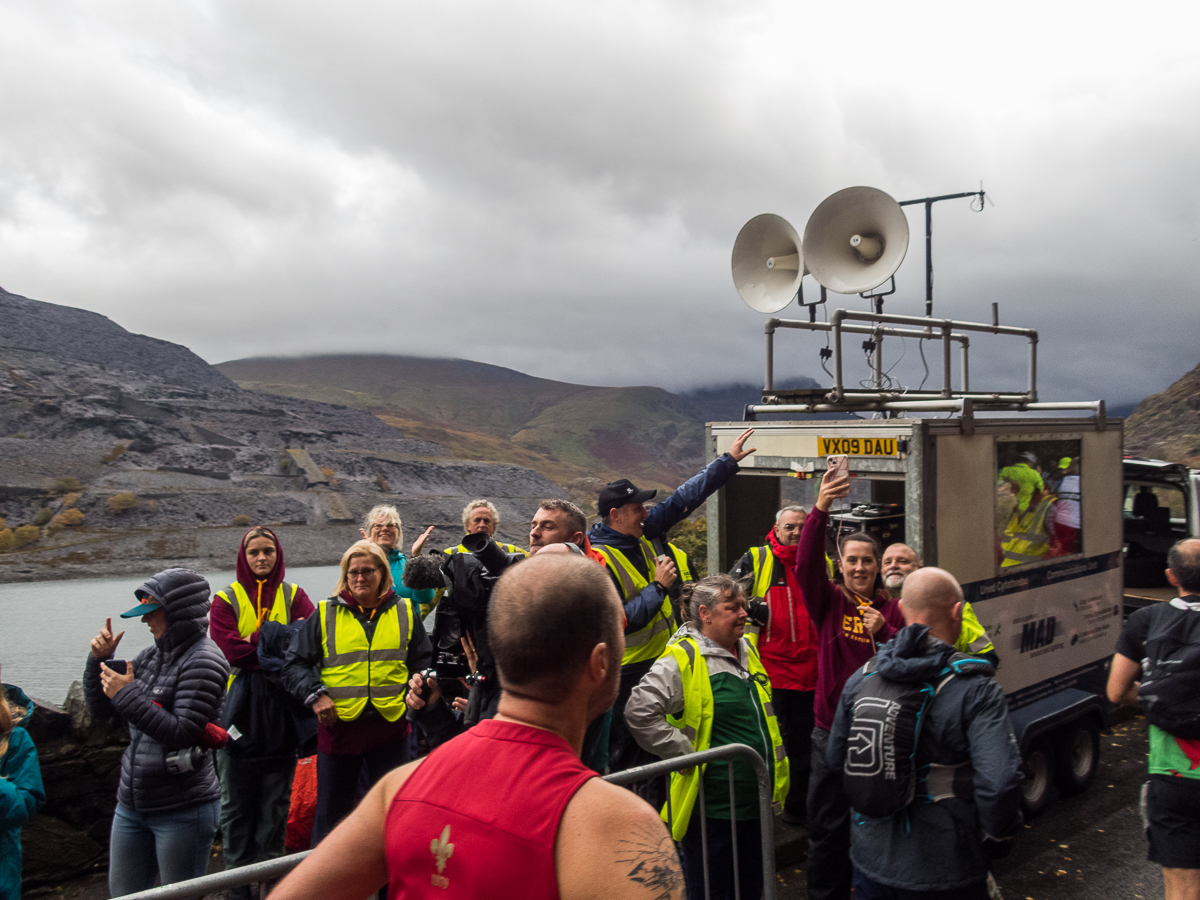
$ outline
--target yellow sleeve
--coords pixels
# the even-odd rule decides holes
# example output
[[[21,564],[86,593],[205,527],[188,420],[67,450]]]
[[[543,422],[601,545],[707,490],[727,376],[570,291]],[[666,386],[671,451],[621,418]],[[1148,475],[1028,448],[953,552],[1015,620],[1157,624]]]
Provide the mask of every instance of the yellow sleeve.
[[[994,645],[979,621],[970,603],[964,603],[962,626],[959,638],[954,648],[960,652],[974,654],[995,653]]]

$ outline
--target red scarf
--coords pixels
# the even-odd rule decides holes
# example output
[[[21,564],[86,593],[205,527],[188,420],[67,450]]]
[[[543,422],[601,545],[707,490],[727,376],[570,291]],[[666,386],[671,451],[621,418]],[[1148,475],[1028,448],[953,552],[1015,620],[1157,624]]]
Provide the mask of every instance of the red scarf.
[[[773,528],[767,535],[767,540],[771,550],[779,562],[784,565],[786,587],[768,589],[768,602],[770,609],[766,640],[771,642],[772,623],[787,621],[789,625],[789,635],[793,643],[797,641],[797,626],[795,618],[795,608],[792,601],[793,595],[799,596],[800,590],[794,571],[799,545],[784,545],[780,543]]]

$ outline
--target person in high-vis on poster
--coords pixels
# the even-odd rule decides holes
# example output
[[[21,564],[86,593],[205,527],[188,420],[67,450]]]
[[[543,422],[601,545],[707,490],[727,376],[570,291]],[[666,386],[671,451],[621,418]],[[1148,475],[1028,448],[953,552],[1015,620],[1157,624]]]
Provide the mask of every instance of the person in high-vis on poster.
[[[753,432],[751,427],[738,436],[727,451],[648,511],[644,504],[658,494],[654,489],[640,490],[627,479],[609,483],[600,492],[598,502],[599,521],[592,526],[588,535],[592,547],[605,555],[611,577],[623,602],[627,619],[620,691],[614,709],[610,742],[610,767],[616,772],[637,764],[640,753],[625,727],[623,711],[630,692],[664,650],[676,626],[668,590],[680,574],[677,565],[660,545],[669,529],[688,516],[737,472],[739,462],[756,450],[744,446]]]
[[[884,551],[881,563],[884,587],[891,597],[898,599],[908,575],[924,566],[914,548],[902,543],[893,543]],[[962,613],[962,621],[958,639],[954,646],[957,651],[986,657],[994,666],[998,666],[999,658],[992,641],[979,621],[970,603],[964,602]]]
[[[744,636],[747,619],[745,595],[740,583],[727,575],[712,575],[684,588],[687,621],[632,693],[624,713],[631,733],[644,750],[667,759],[728,744],[746,744],[767,762],[773,786],[773,803],[779,812],[789,789],[789,765],[773,709],[769,677],[756,648]],[[733,898],[739,888],[741,897],[753,898],[761,896],[763,872],[757,775],[744,760],[733,763],[734,798],[731,807],[728,765],[721,763],[671,773],[669,805],[663,807],[662,818],[671,818],[672,835],[680,844],[689,897],[705,897],[705,855],[708,863],[708,885],[712,898]],[[701,779],[704,783],[704,810],[698,809]],[[738,885],[733,880],[735,845],[737,857]],[[705,829],[701,829],[701,814],[709,818]]]
[[[1026,463],[1002,468],[999,473],[1000,487],[1012,492],[1016,499],[1016,504],[1004,528],[1001,543],[1001,567],[1017,566],[1038,561],[1050,555],[1051,541],[1052,511],[1057,497],[1045,490],[1040,474]]]
[[[432,645],[413,602],[396,594],[386,554],[377,544],[364,540],[351,545],[341,559],[341,575],[334,596],[321,602],[290,645],[282,676],[292,694],[311,708],[318,718],[318,795],[312,842],[316,845],[353,807],[363,771],[369,786],[392,769],[408,761],[408,727],[405,698],[410,674],[428,667],[432,659]]]
[[[260,669],[258,649],[261,628],[268,621],[284,626],[309,618],[315,608],[303,589],[285,581],[284,555],[278,538],[270,528],[260,526],[249,529],[240,542],[236,563],[236,581],[215,594],[210,611],[209,633],[231,666],[230,690],[238,677],[253,678]],[[241,723],[247,731],[232,743],[272,747],[278,754],[266,759],[257,751],[252,758],[233,754],[231,747],[215,753],[221,788],[221,825],[226,869],[282,857],[296,760],[294,741],[290,746],[277,735],[248,734],[250,727],[245,718]],[[248,721],[270,723],[290,714],[281,710],[259,709]],[[252,691],[248,702],[265,706],[274,703],[269,693]],[[250,898],[249,886],[232,890],[231,899]]]

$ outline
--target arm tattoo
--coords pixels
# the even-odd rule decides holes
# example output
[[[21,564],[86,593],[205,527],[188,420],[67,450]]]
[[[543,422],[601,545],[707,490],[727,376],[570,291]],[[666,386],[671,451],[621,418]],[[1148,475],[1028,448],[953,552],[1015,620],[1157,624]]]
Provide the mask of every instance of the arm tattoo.
[[[683,887],[683,877],[676,849],[668,834],[663,830],[644,826],[634,831],[629,837],[620,841],[616,852],[618,863],[628,866],[627,878],[644,886],[652,895],[654,900],[667,900],[681,895]]]

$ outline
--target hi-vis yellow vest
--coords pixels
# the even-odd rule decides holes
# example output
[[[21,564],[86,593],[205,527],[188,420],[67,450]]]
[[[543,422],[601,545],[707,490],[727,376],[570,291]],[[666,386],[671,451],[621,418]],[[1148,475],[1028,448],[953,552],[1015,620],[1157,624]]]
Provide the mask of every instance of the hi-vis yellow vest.
[[[1003,556],[1002,567],[1014,566],[1037,561],[1044,558],[1049,549],[1050,536],[1046,527],[1046,517],[1052,505],[1057,498],[1046,492],[1036,506],[1030,507],[1023,516],[1018,509],[1014,510],[1005,531],[1005,539],[1002,545]]]
[[[684,636],[668,646],[665,652],[674,656],[681,674],[684,698],[684,710],[680,717],[667,715],[667,722],[681,730],[692,743],[697,752],[711,748],[714,700],[706,661],[693,637]],[[748,643],[748,669],[754,681],[766,720],[774,758],[773,801],[776,813],[780,810],[789,790],[789,764],[773,709],[769,680],[756,648]],[[670,777],[670,803],[661,810],[661,818],[668,822],[668,811],[673,815],[672,838],[678,842],[685,836],[699,792],[699,788],[706,766],[701,765],[682,772],[673,772]]]
[[[664,652],[673,629],[673,613],[670,598],[664,595],[661,607],[648,624],[632,634],[626,634],[626,646],[621,665],[656,660]],[[651,581],[640,573],[620,550],[610,546],[595,546],[607,559],[611,571],[616,575],[621,589],[623,603],[627,603],[639,594]],[[653,574],[656,567],[655,555],[651,544],[644,537],[639,540],[639,547],[644,557],[648,573]]]
[[[413,628],[413,609],[411,601],[397,596],[397,603],[380,614],[372,639],[368,644],[365,629],[348,607],[333,600],[322,601],[316,614],[320,616],[322,648],[321,679],[340,719],[344,721],[354,720],[363,713],[369,700],[387,721],[395,722],[403,715],[409,675],[406,663],[407,644]]]
[[[264,621],[274,621],[285,625],[289,624],[291,604],[296,592],[296,586],[285,582],[279,585],[270,608],[262,607],[256,611],[256,605],[240,582],[236,582],[214,595],[216,599],[229,603],[233,610],[239,634],[244,639],[248,639],[258,632]],[[234,668],[229,677],[227,689],[241,670]]]
[[[529,551],[523,549],[513,544],[509,544],[498,541],[496,542],[500,549],[508,553],[515,553],[527,557],[529,556]],[[460,553],[469,553],[466,547],[461,543],[455,547],[447,548],[443,551],[449,554]]]

